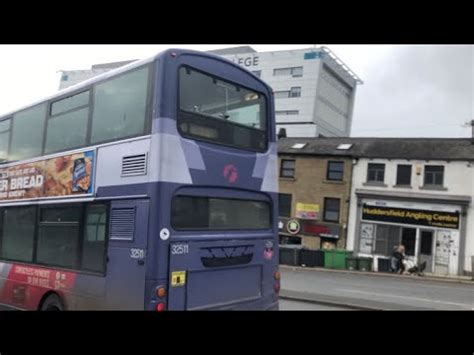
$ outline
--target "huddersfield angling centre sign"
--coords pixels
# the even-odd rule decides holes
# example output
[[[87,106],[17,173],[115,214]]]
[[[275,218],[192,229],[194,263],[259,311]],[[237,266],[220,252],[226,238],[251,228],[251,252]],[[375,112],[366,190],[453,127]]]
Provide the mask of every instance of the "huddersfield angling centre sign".
[[[364,204],[363,206],[362,217],[363,220],[415,225],[443,228],[458,229],[460,216],[459,212],[432,211],[393,207],[388,207],[372,206]]]

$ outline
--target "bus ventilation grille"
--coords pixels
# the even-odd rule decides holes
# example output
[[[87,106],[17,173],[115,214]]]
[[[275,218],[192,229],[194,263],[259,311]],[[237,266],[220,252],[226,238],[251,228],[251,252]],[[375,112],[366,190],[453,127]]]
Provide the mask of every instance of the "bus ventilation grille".
[[[125,156],[122,159],[122,167],[121,176],[124,177],[142,175],[147,175],[147,154],[139,154],[141,155]]]
[[[133,240],[134,233],[135,229],[135,208],[113,208],[111,214],[111,239],[126,240]]]

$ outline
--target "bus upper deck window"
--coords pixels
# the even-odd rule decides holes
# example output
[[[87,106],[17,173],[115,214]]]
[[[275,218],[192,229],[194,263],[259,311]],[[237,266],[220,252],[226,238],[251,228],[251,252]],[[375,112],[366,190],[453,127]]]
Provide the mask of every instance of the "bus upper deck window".
[[[267,137],[266,100],[264,95],[238,85],[195,70],[188,67],[182,67],[180,71],[179,84],[179,125],[182,136],[209,141],[216,143],[254,151],[264,151],[267,145]]]

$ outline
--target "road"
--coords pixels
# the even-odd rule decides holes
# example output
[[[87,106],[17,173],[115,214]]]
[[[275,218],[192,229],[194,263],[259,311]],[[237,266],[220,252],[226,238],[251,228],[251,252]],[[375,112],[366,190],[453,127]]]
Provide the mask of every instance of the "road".
[[[324,305],[298,301],[289,300],[283,299],[279,299],[279,309],[282,311],[327,311],[327,310],[331,311],[346,310],[345,308]]]
[[[324,302],[337,308],[343,305],[351,306],[355,308],[391,310],[474,310],[474,284],[469,284],[423,280],[423,278],[410,276],[399,277],[361,274],[308,269],[281,267],[282,282],[280,294],[284,302],[286,297],[290,297],[292,302],[303,299],[310,301]],[[307,303],[290,303],[284,307],[298,307],[304,309],[312,309],[313,304]]]

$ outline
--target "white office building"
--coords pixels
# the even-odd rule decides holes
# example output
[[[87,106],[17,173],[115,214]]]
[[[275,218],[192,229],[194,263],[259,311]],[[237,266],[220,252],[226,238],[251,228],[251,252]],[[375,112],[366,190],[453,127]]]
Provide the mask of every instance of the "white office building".
[[[268,52],[257,52],[249,46],[244,46],[212,51],[210,52],[224,57],[242,66],[263,79],[273,88],[275,96],[275,105],[277,124],[277,130],[284,128],[288,137],[346,137],[350,136],[356,90],[356,86],[363,82],[339,58],[326,47]],[[89,70],[83,70],[63,71],[60,84],[60,90],[110,70],[131,62],[132,61],[95,65]]]

